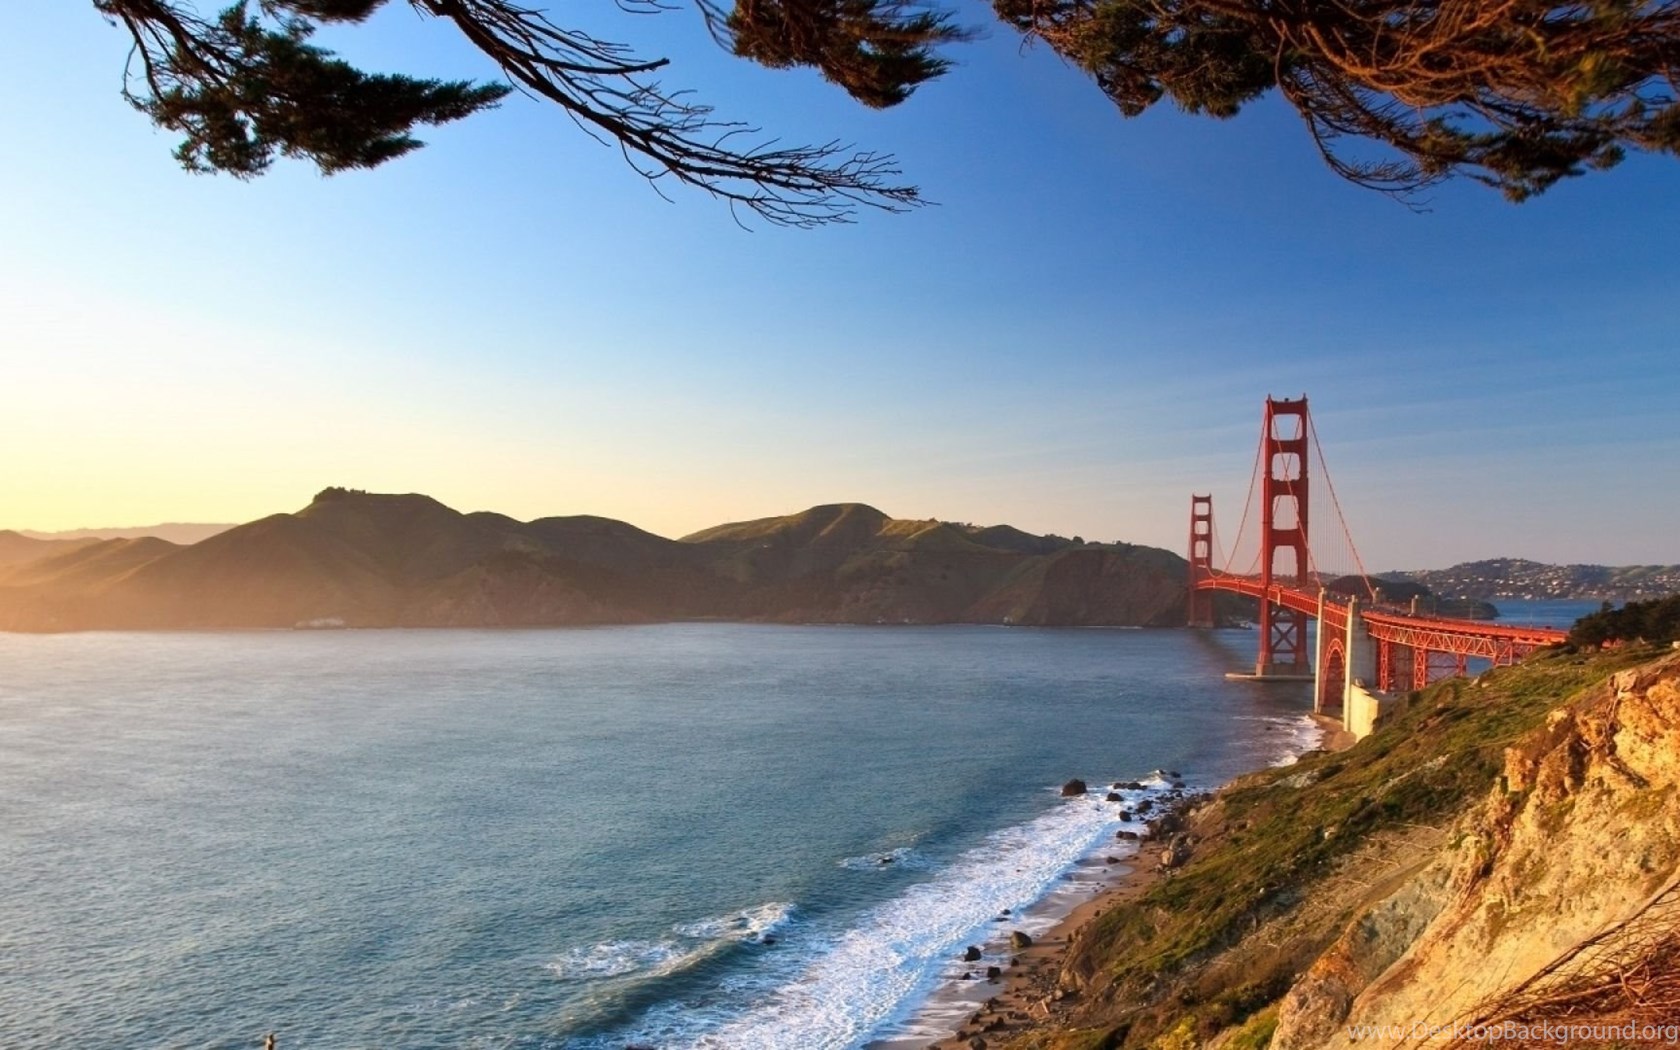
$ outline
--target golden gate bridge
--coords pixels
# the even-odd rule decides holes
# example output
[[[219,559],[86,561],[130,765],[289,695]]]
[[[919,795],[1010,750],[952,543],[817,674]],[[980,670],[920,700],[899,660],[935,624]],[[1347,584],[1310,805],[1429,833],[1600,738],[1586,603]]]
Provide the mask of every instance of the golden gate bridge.
[[[1567,631],[1421,614],[1415,601],[1407,608],[1387,603],[1363,565],[1342,512],[1304,396],[1295,400],[1268,398],[1254,468],[1237,537],[1228,550],[1222,550],[1215,530],[1211,495],[1191,495],[1188,616],[1190,627],[1215,627],[1213,595],[1217,590],[1244,595],[1258,601],[1258,650],[1254,674],[1233,677],[1314,682],[1314,710],[1318,713],[1339,712],[1348,728],[1362,737],[1397,706],[1404,694],[1442,678],[1466,675],[1470,660],[1484,660],[1493,666],[1510,666],[1538,648],[1565,641]],[[1340,529],[1316,545],[1310,539],[1309,522],[1330,511]],[[1309,462],[1322,474],[1328,501],[1320,497],[1317,515],[1309,496]],[[1309,653],[1307,620],[1318,624]]]

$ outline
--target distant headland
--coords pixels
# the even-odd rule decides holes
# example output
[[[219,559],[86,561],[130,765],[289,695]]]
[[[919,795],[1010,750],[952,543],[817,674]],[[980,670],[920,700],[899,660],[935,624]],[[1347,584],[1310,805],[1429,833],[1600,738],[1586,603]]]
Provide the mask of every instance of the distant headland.
[[[156,537],[51,540],[0,531],[0,629],[38,631],[93,629],[200,629],[323,626],[560,626],[716,619],[771,622],[874,623],[981,623],[1083,626],[1168,626],[1182,623],[1185,562],[1178,554],[1155,548],[1030,534],[1010,527],[896,519],[858,502],[824,505],[786,516],[721,525],[672,541],[615,520],[590,516],[551,517],[525,522],[490,512],[461,513],[423,494],[371,494],[333,486],[300,511],[272,515],[182,546]]]
[[[0,631],[432,626],[578,626],[692,620],[867,624],[979,623],[1042,626],[1176,627],[1184,622],[1185,561],[1179,554],[1155,547],[1032,534],[1010,526],[897,519],[860,502],[821,505],[790,515],[719,525],[673,541],[603,516],[548,517],[526,522],[490,512],[461,513],[426,495],[372,493],[330,486],[303,508],[235,526],[180,526],[166,536],[139,530],[85,530],[73,535],[0,531]],[[1506,596],[1534,577],[1551,581],[1545,596],[1575,596],[1556,582],[1680,578],[1680,569],[1655,567],[1637,572],[1503,560],[1429,572],[1395,573],[1380,582],[1387,597],[1474,616],[1492,613],[1452,599]],[[1239,598],[1218,608],[1227,623],[1251,617]],[[1498,568],[1511,567],[1510,582],[1500,583]]]

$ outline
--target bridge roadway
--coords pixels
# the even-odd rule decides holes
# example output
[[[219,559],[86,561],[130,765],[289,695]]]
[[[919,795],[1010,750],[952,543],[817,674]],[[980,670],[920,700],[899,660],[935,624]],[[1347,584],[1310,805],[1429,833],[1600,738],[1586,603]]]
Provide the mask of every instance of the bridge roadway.
[[[1251,518],[1246,503],[1240,533],[1251,519],[1259,525],[1258,576],[1237,575],[1215,569],[1212,494],[1190,496],[1188,623],[1203,628],[1215,623],[1210,591],[1224,591],[1254,597],[1260,604],[1256,673],[1238,678],[1314,681],[1314,710],[1325,714],[1333,703],[1341,708],[1344,726],[1358,737],[1366,734],[1404,705],[1407,694],[1441,677],[1466,674],[1469,659],[1485,659],[1495,666],[1512,665],[1536,649],[1566,640],[1567,632],[1550,628],[1509,626],[1465,619],[1419,616],[1327,592],[1307,576],[1306,567],[1314,564],[1309,548],[1309,463],[1316,449],[1318,468],[1328,477],[1304,395],[1298,399],[1267,398],[1249,499],[1258,492],[1260,514]],[[1361,564],[1331,488],[1331,503],[1356,566]],[[1308,664],[1306,620],[1320,622]]]
[[[1384,692],[1420,687],[1445,674],[1464,674],[1466,659],[1486,659],[1496,666],[1510,666],[1536,649],[1565,641],[1569,632],[1552,628],[1504,625],[1468,619],[1414,616],[1399,609],[1363,606],[1342,596],[1274,582],[1268,587],[1261,578],[1208,570],[1196,577],[1194,589],[1244,594],[1320,620],[1320,635],[1333,640],[1328,648],[1321,645],[1319,676],[1332,669],[1322,665],[1326,659],[1344,662],[1353,637],[1348,630],[1350,610],[1358,616],[1359,633],[1374,644],[1374,666],[1369,673],[1370,685]]]

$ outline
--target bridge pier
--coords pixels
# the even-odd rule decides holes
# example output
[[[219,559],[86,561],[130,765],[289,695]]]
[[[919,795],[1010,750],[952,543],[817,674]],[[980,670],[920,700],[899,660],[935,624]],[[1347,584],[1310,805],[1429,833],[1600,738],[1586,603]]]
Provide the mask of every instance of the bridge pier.
[[[1374,639],[1357,597],[1349,599],[1344,640],[1346,657],[1342,678],[1338,684],[1342,695],[1342,720],[1344,728],[1358,740],[1368,736],[1385,719],[1396,713],[1404,702],[1403,697],[1388,695],[1386,690],[1378,689],[1380,653],[1388,644]]]
[[[1376,653],[1377,643],[1372,639],[1357,596],[1349,599],[1346,622],[1345,643],[1347,658],[1345,662],[1342,686],[1345,700],[1347,692],[1356,684],[1368,686],[1375,681],[1377,665]]]

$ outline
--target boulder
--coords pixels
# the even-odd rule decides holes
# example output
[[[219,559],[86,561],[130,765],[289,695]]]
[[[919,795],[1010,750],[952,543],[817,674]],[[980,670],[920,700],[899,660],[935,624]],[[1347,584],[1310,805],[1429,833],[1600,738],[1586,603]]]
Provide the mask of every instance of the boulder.
[[[1000,967],[994,965],[987,968],[987,977],[988,981],[995,983],[1001,979],[1002,975],[1002,971]]]
[[[1185,836],[1180,835],[1173,838],[1162,852],[1161,857],[1161,866],[1170,869],[1181,866],[1190,856],[1190,844]]]
[[[980,948],[976,946],[968,946],[965,951],[963,957],[963,961],[970,962],[979,961],[982,957],[982,952]]]
[[[1123,798],[1117,791],[1110,791],[1105,796],[1105,801],[1110,802],[1122,802]]]
[[[1016,930],[1011,933],[1010,938],[1010,944],[1012,949],[1017,951],[1026,949],[1031,946],[1033,942],[1031,937],[1022,931]]]
[[[1087,785],[1082,779],[1074,778],[1066,782],[1061,789],[1061,797],[1072,797],[1084,795],[1087,791]]]

